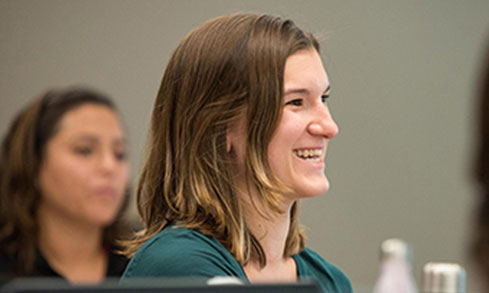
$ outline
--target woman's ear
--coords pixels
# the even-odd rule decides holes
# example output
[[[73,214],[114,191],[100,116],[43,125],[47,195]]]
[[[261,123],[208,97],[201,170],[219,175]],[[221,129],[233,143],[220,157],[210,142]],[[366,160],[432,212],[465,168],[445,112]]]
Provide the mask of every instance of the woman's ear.
[[[231,139],[229,133],[230,132],[229,127],[226,132],[227,132],[226,135],[226,152],[229,153],[230,153],[232,148],[231,145]]]
[[[228,126],[226,132],[226,149],[227,153],[244,154],[244,150],[246,142],[246,124],[244,115],[240,115],[240,117]]]
[[[239,131],[238,127],[234,124],[232,124],[228,126],[226,132],[226,149],[227,153],[230,153],[235,150],[239,135],[238,136]]]

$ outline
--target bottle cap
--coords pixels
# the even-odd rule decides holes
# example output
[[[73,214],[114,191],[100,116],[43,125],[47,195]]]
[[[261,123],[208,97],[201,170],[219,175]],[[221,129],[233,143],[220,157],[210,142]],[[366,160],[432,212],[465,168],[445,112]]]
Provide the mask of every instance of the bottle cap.
[[[410,262],[411,260],[412,254],[410,246],[401,239],[394,238],[383,241],[380,247],[381,253],[381,260],[400,260]]]
[[[431,262],[426,264],[423,269],[423,292],[436,293],[461,293],[465,292],[466,273],[464,269],[459,265],[455,263],[441,263]]]

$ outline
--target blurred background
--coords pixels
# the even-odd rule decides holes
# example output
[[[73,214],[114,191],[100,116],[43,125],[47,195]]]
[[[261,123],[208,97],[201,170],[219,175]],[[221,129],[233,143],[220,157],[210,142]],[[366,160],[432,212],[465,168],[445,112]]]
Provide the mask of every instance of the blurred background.
[[[180,40],[197,25],[210,18],[231,12],[251,12],[277,14],[294,20],[299,26],[316,34],[321,40],[323,59],[333,87],[329,107],[341,131],[328,148],[326,172],[331,182],[331,191],[316,198],[304,200],[302,206],[302,220],[308,231],[309,246],[340,267],[350,278],[356,292],[371,292],[378,274],[378,254],[380,242],[386,238],[399,237],[411,244],[414,252],[413,269],[419,287],[423,265],[430,261],[458,262],[467,269],[468,292],[480,292],[480,283],[467,256],[476,191],[470,176],[476,88],[479,68],[489,36],[489,0],[414,0],[408,1],[374,0],[367,1],[325,0],[292,1],[280,0],[181,0],[177,1],[161,0],[88,0],[80,1],[46,0],[42,1],[0,0],[0,133],[3,137],[12,117],[23,105],[49,88],[71,85],[88,85],[113,97],[120,108],[129,133],[133,183],[136,184],[143,157],[147,130],[153,103],[167,61]],[[138,218],[134,207],[130,217]]]

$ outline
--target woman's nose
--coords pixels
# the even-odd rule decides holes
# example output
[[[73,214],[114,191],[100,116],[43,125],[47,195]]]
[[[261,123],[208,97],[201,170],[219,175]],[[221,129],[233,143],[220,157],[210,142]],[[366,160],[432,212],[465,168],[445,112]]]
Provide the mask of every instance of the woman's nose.
[[[112,151],[104,151],[101,155],[99,159],[100,160],[99,165],[101,169],[104,173],[112,173],[116,167],[117,163],[116,159]]]
[[[309,132],[314,135],[322,136],[328,139],[332,139],[337,135],[339,130],[338,126],[334,120],[327,106],[322,104],[314,113],[314,117],[309,126]]]

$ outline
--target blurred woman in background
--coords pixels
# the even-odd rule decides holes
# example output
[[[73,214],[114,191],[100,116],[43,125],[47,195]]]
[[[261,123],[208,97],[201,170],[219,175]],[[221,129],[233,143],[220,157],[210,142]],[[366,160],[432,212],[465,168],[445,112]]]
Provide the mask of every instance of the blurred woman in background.
[[[15,118],[3,141],[0,157],[0,271],[2,282],[17,277],[62,277],[73,283],[86,282],[98,282],[109,276],[121,276],[128,259],[113,252],[116,247],[115,240],[128,231],[128,226],[120,219],[127,201],[129,168],[126,156],[126,138],[121,126],[115,106],[109,98],[91,90],[80,88],[72,88],[64,90],[52,90],[28,105]]]

